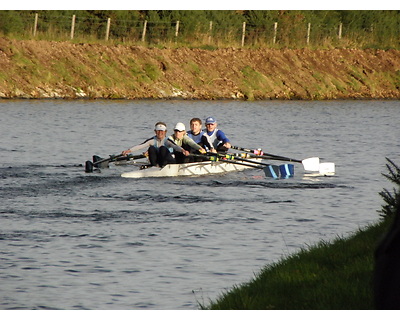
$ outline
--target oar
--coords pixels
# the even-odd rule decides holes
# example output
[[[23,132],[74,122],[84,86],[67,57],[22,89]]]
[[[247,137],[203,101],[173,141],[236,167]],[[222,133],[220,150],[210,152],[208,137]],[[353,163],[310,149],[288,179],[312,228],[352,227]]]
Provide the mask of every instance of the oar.
[[[281,170],[281,166],[273,165],[263,163],[259,163],[255,161],[251,161],[252,163],[256,163],[257,165],[253,164],[235,161],[234,160],[224,159],[225,154],[221,159],[217,154],[200,155],[196,154],[190,154],[193,156],[208,159],[208,160],[217,162],[218,161],[230,163],[249,167],[257,169],[262,169],[267,177],[271,177],[275,179],[277,179],[280,177],[286,178],[289,175],[283,174],[283,167]],[[293,167],[292,170],[291,176],[293,176]]]
[[[232,154],[226,154],[214,153],[208,152],[208,154],[212,156],[216,156],[223,159],[232,160],[237,160],[247,162],[254,164],[261,165],[265,165],[263,166],[270,165],[257,161],[251,160]]]
[[[108,158],[102,159],[101,158],[97,156],[93,156],[93,162],[91,161],[86,161],[85,166],[85,173],[89,173],[93,172],[93,167],[99,167],[99,164],[101,168],[106,168],[110,162],[124,160],[145,158],[145,156],[143,155],[130,155],[124,156],[122,153],[117,155],[113,155]]]
[[[216,154],[217,156],[233,160],[232,159],[240,161],[264,166],[264,172],[265,172],[267,176],[275,178],[282,177],[286,178],[293,177],[294,175],[294,166],[291,164],[287,164],[276,166],[278,165],[273,165],[251,160],[231,154]]]
[[[249,149],[235,146],[231,146],[231,148],[238,150],[244,151],[250,153],[251,153],[258,156],[256,157],[272,160],[279,160],[291,162],[296,162],[300,163],[303,161],[287,157],[281,156],[263,152],[261,149]]]
[[[85,164],[85,171],[86,173],[90,173],[93,172],[93,167],[98,167],[98,165],[103,163],[108,162],[108,163],[112,160],[118,157],[123,156],[123,154],[117,154],[119,155],[114,155],[104,159],[98,160],[93,162],[88,160]],[[97,156],[93,156],[93,159],[98,159],[98,157]]]
[[[235,146],[231,146],[232,149],[240,150],[254,154],[256,158],[261,158],[271,160],[284,161],[302,163],[305,171],[319,171],[320,169],[320,161],[318,157],[314,157],[308,158],[301,160],[299,160],[287,157],[276,155],[268,153],[265,153],[258,149],[249,149]]]
[[[128,155],[116,158],[110,161],[111,162],[127,160],[133,159],[134,160],[145,158],[147,157],[143,154],[139,154],[141,155]]]

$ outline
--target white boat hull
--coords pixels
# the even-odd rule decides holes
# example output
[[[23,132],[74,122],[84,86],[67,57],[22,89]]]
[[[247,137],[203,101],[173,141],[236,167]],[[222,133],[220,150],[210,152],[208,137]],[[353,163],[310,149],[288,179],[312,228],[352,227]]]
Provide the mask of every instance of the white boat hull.
[[[223,162],[205,161],[203,162],[190,163],[178,164],[169,164],[162,168],[156,167],[152,167],[145,169],[122,173],[120,177],[129,178],[159,177],[169,177],[188,176],[203,175],[214,174],[218,174],[236,171],[241,171],[250,167],[234,163]]]

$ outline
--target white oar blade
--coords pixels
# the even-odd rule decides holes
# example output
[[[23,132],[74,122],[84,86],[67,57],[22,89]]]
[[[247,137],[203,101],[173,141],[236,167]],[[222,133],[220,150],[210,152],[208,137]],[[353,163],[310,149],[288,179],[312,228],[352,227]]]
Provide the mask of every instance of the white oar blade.
[[[320,161],[319,157],[311,157],[313,158],[309,158],[302,160],[302,163],[305,171],[314,171],[318,172],[320,169]]]
[[[335,173],[335,163],[320,163],[319,173],[325,175],[334,175]]]

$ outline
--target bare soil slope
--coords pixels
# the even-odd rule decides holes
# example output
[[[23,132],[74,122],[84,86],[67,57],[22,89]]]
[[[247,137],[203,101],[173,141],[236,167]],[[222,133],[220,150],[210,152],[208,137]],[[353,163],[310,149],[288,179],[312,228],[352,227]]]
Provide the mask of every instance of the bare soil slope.
[[[212,51],[208,50],[181,48],[175,49],[161,49],[118,45],[114,46],[95,44],[76,44],[68,42],[22,41],[0,38],[0,98],[113,98],[136,99],[148,98],[157,99],[173,98],[196,99],[341,99],[400,99],[400,50],[367,50],[345,49],[319,50],[301,49],[297,50],[251,49],[220,49]]]

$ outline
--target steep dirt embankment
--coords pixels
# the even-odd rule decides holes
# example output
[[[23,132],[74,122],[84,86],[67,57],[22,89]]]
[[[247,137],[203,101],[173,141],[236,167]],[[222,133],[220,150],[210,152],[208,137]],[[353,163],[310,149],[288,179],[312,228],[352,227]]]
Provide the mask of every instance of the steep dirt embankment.
[[[0,38],[0,98],[117,98],[138,99],[142,98],[231,99],[344,99],[352,98],[393,99],[400,99],[400,50],[362,50],[348,49],[316,50],[230,49],[208,50],[181,48],[177,49],[160,49],[117,45],[109,46],[94,44],[75,44],[68,42],[20,41]]]

